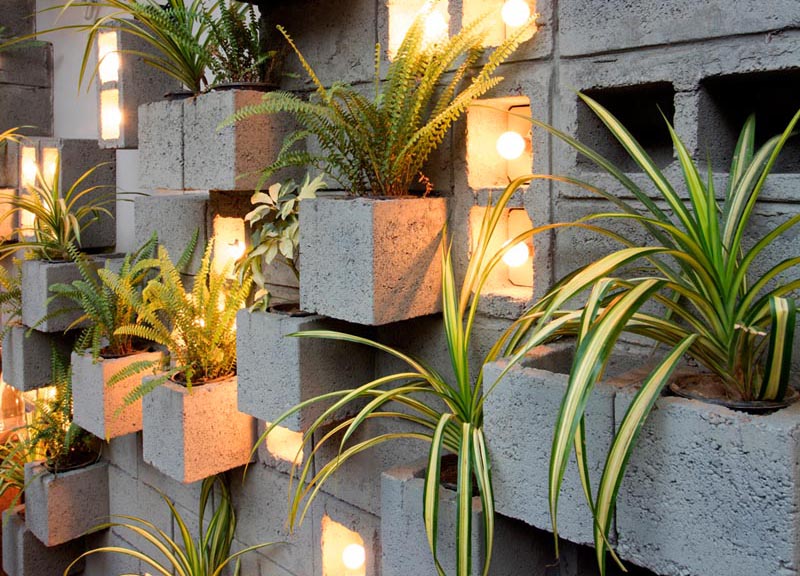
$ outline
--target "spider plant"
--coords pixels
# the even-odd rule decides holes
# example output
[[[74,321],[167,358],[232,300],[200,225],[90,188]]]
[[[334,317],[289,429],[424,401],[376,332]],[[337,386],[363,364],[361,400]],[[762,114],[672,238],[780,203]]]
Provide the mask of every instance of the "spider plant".
[[[99,164],[86,171],[66,190],[61,190],[60,169],[57,165],[51,182],[37,170],[35,183],[20,195],[13,191],[0,191],[0,206],[6,207],[0,221],[19,213],[21,220],[32,219],[32,224],[21,223],[15,230],[20,239],[18,243],[0,246],[0,259],[22,248],[31,250],[35,258],[47,260],[70,260],[70,247],[81,246],[81,232],[104,216],[113,218],[112,213],[105,207],[117,200],[113,192],[103,193],[104,185],[85,186],[84,182],[105,164]]]
[[[151,268],[158,238],[154,235],[136,251],[126,255],[117,271],[111,261],[107,260],[104,268],[98,269],[93,261],[71,248],[71,258],[77,263],[81,278],[69,284],[55,284],[50,287],[51,299],[62,297],[72,301],[82,313],[66,330],[87,322],[75,345],[76,350],[89,350],[96,361],[100,356],[117,357],[130,355],[142,349],[141,342],[129,334],[116,334],[117,328],[136,322],[136,309],[128,303],[136,299],[134,293],[141,293]],[[64,308],[55,313],[59,314],[69,312],[74,308]]]
[[[235,561],[233,575],[239,576],[241,572],[240,556],[273,544],[267,543],[250,546],[231,555],[230,549],[233,541],[237,523],[228,481],[219,475],[203,479],[200,496],[199,509],[198,536],[194,539],[184,520],[169,498],[161,494],[165,504],[169,509],[174,526],[180,534],[180,539],[170,537],[167,532],[145,519],[123,515],[112,517],[112,521],[95,527],[89,533],[93,533],[111,528],[129,531],[153,546],[159,553],[157,558],[135,549],[116,546],[101,547],[84,552],[65,569],[64,576],[68,575],[72,567],[87,556],[100,553],[123,554],[141,561],[160,576],[179,574],[183,576],[219,576],[228,565]],[[213,506],[210,499],[216,485],[219,489],[220,499],[218,506]],[[212,516],[207,521],[209,506]]]
[[[278,27],[297,56],[316,89],[310,102],[293,93],[279,91],[266,94],[262,102],[242,109],[225,123],[230,124],[254,115],[288,113],[296,119],[301,129],[287,137],[275,162],[263,171],[262,184],[281,168],[314,166],[354,194],[382,196],[406,195],[414,182],[420,180],[429,192],[432,185],[421,171],[430,154],[440,145],[451,126],[466,110],[472,102],[499,84],[502,78],[495,75],[499,65],[515,51],[533,24],[532,20],[515,32],[489,55],[469,82],[462,82],[479,64],[484,39],[491,21],[488,14],[467,25],[455,36],[434,44],[426,41],[424,14],[415,19],[389,67],[385,81],[380,81],[381,47],[376,46],[374,96],[366,97],[357,88],[338,82],[327,89],[285,30]],[[294,145],[310,136],[317,140],[323,153],[319,154],[296,150]],[[454,73],[444,81],[445,74],[454,69]]]
[[[800,119],[798,111],[782,134],[755,148],[755,118],[747,119],[736,145],[725,192],[719,201],[711,172],[705,180],[682,142],[667,121],[688,194],[685,201],[644,150],[611,113],[589,97],[580,95],[641,168],[659,197],[669,208],[662,210],[645,191],[602,156],[563,133],[540,122],[533,122],[569,144],[608,173],[638,201],[638,206],[580,180],[563,179],[609,199],[619,211],[595,214],[585,220],[619,219],[642,226],[655,243],[643,248],[603,227],[592,228],[618,241],[623,248],[574,272],[520,319],[506,349],[519,357],[543,340],[541,336],[563,319],[569,301],[589,289],[588,303],[572,315],[580,314],[569,329],[578,335],[576,354],[556,424],[551,453],[549,495],[553,530],[557,537],[558,498],[569,453],[575,450],[589,507],[593,515],[597,559],[601,572],[605,574],[608,538],[618,490],[639,431],[677,363],[685,353],[711,373],[711,377],[734,399],[769,401],[783,399],[788,388],[796,313],[794,295],[800,286],[797,270],[800,256],[792,255],[772,265],[754,281],[750,276],[753,263],[764,259],[765,248],[800,222],[800,214],[771,225],[761,239],[745,243],[745,233],[759,196],[780,152]],[[623,331],[645,336],[671,349],[644,382],[625,415],[613,441],[596,493],[592,487],[583,465],[584,414],[587,401]],[[641,308],[655,301],[663,312]],[[630,274],[630,265],[637,265],[636,274]]]

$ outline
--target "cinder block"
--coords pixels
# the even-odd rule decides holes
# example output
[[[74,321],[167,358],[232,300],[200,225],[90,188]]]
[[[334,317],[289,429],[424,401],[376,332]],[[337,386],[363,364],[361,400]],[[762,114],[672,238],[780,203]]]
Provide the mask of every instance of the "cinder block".
[[[359,324],[378,325],[433,313],[440,311],[441,269],[440,235],[446,218],[446,200],[441,198],[395,198],[389,199],[328,197],[306,200],[300,213],[300,242],[301,264],[300,303],[303,310]]]
[[[698,576],[772,574],[797,574],[800,555],[800,495],[797,472],[800,437],[800,403],[768,415],[752,415],[705,403],[673,397],[661,397],[644,425],[632,454],[617,502],[618,549],[623,557],[663,575],[693,574]],[[619,392],[615,402],[616,420],[620,423],[636,390],[627,389]]]
[[[258,115],[218,130],[218,126],[242,108],[258,104],[262,100],[263,92],[249,90],[213,90],[184,103],[184,153],[185,157],[184,184],[186,188],[229,191],[234,190],[254,190],[258,183],[263,169],[274,162],[286,136],[297,128],[291,117],[284,115]]]
[[[158,387],[143,399],[143,454],[144,460],[175,480],[188,483],[246,464],[251,461],[251,451],[255,441],[256,426],[253,418],[236,410],[236,377],[226,379],[192,387],[191,392],[185,387],[170,381]]]
[[[47,546],[54,546],[76,539],[98,524],[108,520],[109,512],[109,486],[108,463],[99,462],[86,467],[57,474],[49,473],[41,462],[25,464],[26,498],[26,524],[33,534]]]
[[[78,266],[73,262],[66,261],[52,262],[41,260],[27,260],[22,262],[22,322],[27,326],[31,326],[42,332],[50,333],[64,331],[82,314],[75,303],[62,297],[55,298],[48,303],[50,296],[50,286],[59,283],[68,284],[81,278]],[[63,313],[56,313],[61,310],[67,310]]]
[[[15,240],[15,233],[14,231],[18,221],[18,213],[13,213],[6,216],[0,223],[0,243],[10,242]],[[14,188],[0,188],[0,194],[12,194],[15,192]],[[0,167],[0,179],[3,179],[3,171]],[[0,156],[2,156],[4,151],[0,149]]]
[[[28,391],[52,384],[52,353],[55,348],[64,358],[71,352],[73,339],[71,335],[53,335],[35,330],[31,331],[25,326],[13,326],[5,336],[2,347],[3,357],[2,367],[4,380],[10,385],[20,391]]]
[[[304,401],[333,391],[359,387],[373,379],[374,367],[373,350],[365,346],[320,339],[286,337],[292,333],[305,330],[333,330],[354,334],[353,328],[344,323],[308,314],[296,316],[280,312],[250,312],[243,310],[237,315],[237,360],[239,409],[262,420],[273,422],[286,411]],[[305,431],[332,402],[311,405],[283,421],[281,425],[295,431]],[[354,404],[327,421],[340,420],[352,415],[358,406]]]
[[[209,239],[206,219],[209,197],[207,192],[193,192],[136,197],[134,201],[135,219],[135,236],[143,240],[149,238],[155,231],[158,235],[159,243],[166,248],[173,261],[177,260],[186,248],[196,232],[199,231],[197,247],[185,273],[196,274],[199,268],[205,246]]]
[[[567,385],[573,343],[567,342],[534,349],[529,356],[507,372],[488,397],[484,406],[484,429],[491,458],[493,483],[497,512],[545,530],[551,529],[548,498],[548,473],[554,426]],[[614,426],[614,397],[618,387],[616,381],[605,380],[595,387],[586,409],[587,455],[590,478],[600,478],[608,449],[612,441]],[[560,536],[569,541],[580,543],[593,543],[591,513],[585,500],[573,454],[571,455],[560,494],[558,523]],[[509,363],[506,359],[484,366],[484,388],[492,386]],[[606,370],[607,377],[612,377],[631,365],[614,361]]]
[[[321,493],[312,509],[311,517],[305,520],[313,522],[314,532],[314,543],[313,552],[315,559],[315,576],[332,576],[336,574],[347,574],[342,559],[343,549],[351,543],[359,543],[350,538],[342,538],[341,528],[357,534],[365,551],[365,563],[362,572],[354,572],[359,574],[380,576],[381,540],[381,521],[379,517],[371,513]]]
[[[144,574],[151,567],[142,565],[138,559],[124,554],[103,552],[88,556],[85,560],[84,576],[108,576],[122,574]],[[130,543],[109,530],[87,538],[87,549],[93,549],[104,547],[120,547],[130,549],[134,549]]]
[[[14,37],[32,33],[35,31],[36,19],[35,21],[36,5],[35,0],[6,0],[4,4],[3,25],[4,27],[3,36]]]
[[[382,576],[404,576],[410,574],[435,574],[436,570],[425,531],[423,511],[425,460],[412,465],[396,467],[383,473],[381,486],[382,510],[386,511],[381,518],[382,560],[381,564]],[[549,547],[551,536],[543,534],[534,535],[530,528],[519,522],[496,515],[494,547],[490,574],[520,575],[525,574],[543,574],[552,557]],[[440,494],[437,557],[446,574],[456,573],[457,500],[455,491],[441,487]],[[472,497],[472,574],[481,575],[486,556],[483,537],[483,515],[479,496]]]
[[[4,145],[0,146],[0,187],[16,190],[18,188],[20,167],[19,152],[19,144],[6,141]],[[9,218],[8,221],[16,222],[17,219],[15,214],[14,218]]]
[[[140,188],[153,190],[161,188],[175,190],[184,190],[183,100],[164,100],[141,105],[138,112],[138,133],[139,155],[138,163]]]
[[[53,92],[52,87],[41,87],[10,84],[0,84],[0,126],[3,130],[18,126],[30,126],[22,131],[26,134],[32,136],[47,136],[53,134]]]
[[[101,438],[109,439],[139,431],[142,427],[141,400],[126,406],[124,400],[127,395],[140,385],[144,374],[133,375],[109,387],[107,383],[113,376],[134,362],[159,359],[161,352],[147,352],[119,358],[102,358],[95,362],[90,353],[73,353],[72,358],[73,421],[84,429]]]
[[[84,543],[82,539],[71,541],[58,546],[48,547],[43,544],[37,539],[26,525],[25,518],[25,505],[20,505],[14,508],[3,511],[2,533],[3,571],[7,576],[37,576],[62,575],[69,564],[83,552]],[[77,574],[83,572],[83,561],[74,567],[70,574]]]
[[[0,62],[0,84],[14,84],[26,86],[45,88],[51,88],[53,81],[53,51],[52,44],[43,42],[33,42],[16,46],[4,51],[3,58]]]
[[[140,434],[130,434],[128,435],[109,439],[108,443],[104,451],[104,458],[108,460],[110,464],[117,467],[134,478],[138,477],[139,469],[139,462],[141,454],[141,439]]]

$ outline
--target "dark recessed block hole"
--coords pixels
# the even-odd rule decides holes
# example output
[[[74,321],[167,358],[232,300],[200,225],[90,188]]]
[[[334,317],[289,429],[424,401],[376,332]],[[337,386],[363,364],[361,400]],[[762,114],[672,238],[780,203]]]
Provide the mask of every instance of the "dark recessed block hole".
[[[800,69],[782,71],[729,75],[705,79],[701,84],[702,89],[699,113],[698,141],[700,154],[703,159],[708,156],[715,171],[725,172],[729,170],[732,155],[741,129],[750,114],[756,114],[756,146],[761,145],[774,135],[781,134],[800,106]],[[800,139],[796,136],[787,142],[773,170],[779,173],[800,173]]]
[[[664,82],[641,85],[584,90],[585,94],[597,101],[619,119],[650,155],[658,166],[663,168],[673,161],[673,147],[662,113],[672,124],[674,115],[674,97],[675,91],[671,83]],[[641,170],[593,112],[580,100],[578,106],[578,139],[609,159],[618,167],[627,172],[640,172]],[[587,170],[601,171],[589,160],[579,155],[578,165]]]

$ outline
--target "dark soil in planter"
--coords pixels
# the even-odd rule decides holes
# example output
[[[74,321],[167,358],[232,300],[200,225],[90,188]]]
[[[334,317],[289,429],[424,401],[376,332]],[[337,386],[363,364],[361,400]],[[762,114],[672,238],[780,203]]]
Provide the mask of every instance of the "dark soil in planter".
[[[223,83],[212,86],[209,90],[216,91],[243,90],[248,90],[262,92],[270,92],[278,89],[278,85],[272,83],[252,82],[234,82],[232,83]]]
[[[179,90],[177,91],[172,91],[164,94],[164,98],[169,101],[177,101],[187,99],[196,95],[188,90]]]
[[[86,432],[84,432],[74,439],[69,453],[65,456],[59,456],[53,459],[48,455],[45,461],[44,466],[50,473],[57,474],[86,467],[99,461],[102,453],[102,443],[100,439]]]
[[[314,315],[299,308],[299,303],[293,302],[288,302],[271,306],[267,309],[272,313],[285,315],[291,317],[306,317]]]
[[[134,348],[131,352],[123,354],[112,354],[108,352],[106,347],[100,350],[100,357],[105,360],[110,360],[124,358],[144,353],[156,352],[156,350],[152,345],[148,345],[140,342],[134,344]],[[86,353],[91,352],[87,350]]]
[[[781,401],[755,400],[746,400],[741,395],[725,387],[719,377],[713,374],[704,373],[681,377],[669,384],[669,390],[677,396],[723,406],[730,409],[755,414],[769,413],[787,407],[800,398],[800,394],[792,387],[788,387],[785,398]]]
[[[196,387],[219,382],[229,379],[236,375],[236,372],[230,374],[218,377],[213,379],[203,380],[196,380],[192,382],[192,387]],[[186,380],[184,374],[180,373],[168,379],[178,385],[188,388]]]

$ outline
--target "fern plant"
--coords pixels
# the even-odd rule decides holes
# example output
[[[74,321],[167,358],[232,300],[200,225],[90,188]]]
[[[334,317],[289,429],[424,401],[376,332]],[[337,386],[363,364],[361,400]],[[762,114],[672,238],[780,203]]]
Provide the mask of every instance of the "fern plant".
[[[128,334],[116,334],[117,328],[136,322],[136,309],[129,303],[135,300],[135,292],[140,293],[151,270],[158,236],[154,235],[134,253],[126,255],[118,271],[107,260],[104,268],[98,269],[94,262],[72,248],[71,257],[77,263],[81,278],[69,284],[55,284],[50,287],[51,299],[62,297],[75,303],[75,308],[61,309],[56,313],[64,313],[77,308],[83,313],[69,326],[68,330],[86,322],[89,324],[82,329],[75,346],[76,350],[89,350],[96,361],[100,356],[115,357],[126,356],[143,349],[142,342]]]
[[[157,377],[146,380],[125,398],[127,404],[133,403],[169,379],[179,381],[189,388],[194,384],[199,384],[236,374],[236,342],[235,321],[238,310],[244,306],[252,284],[251,276],[245,275],[240,284],[234,284],[227,278],[231,271],[231,265],[216,273],[212,265],[212,244],[208,244],[191,291],[186,290],[177,266],[171,260],[166,250],[160,245],[157,258],[151,261],[158,275],[149,282],[141,293],[134,291],[118,294],[125,305],[135,310],[137,314],[136,322],[119,327],[114,334],[131,336],[159,344],[169,351],[170,363]],[[109,380],[110,386],[132,375],[162,368],[159,360],[133,362]]]
[[[427,44],[424,37],[424,14],[420,14],[412,24],[388,69],[386,81],[380,79],[381,47],[376,46],[374,89],[372,98],[365,97],[357,88],[338,82],[327,89],[284,29],[278,27],[297,56],[316,89],[309,102],[297,94],[281,91],[266,94],[262,102],[242,109],[228,120],[227,125],[260,114],[289,113],[302,128],[286,137],[275,162],[263,171],[261,184],[282,168],[300,166],[317,168],[355,195],[395,196],[407,194],[415,181],[423,182],[427,193],[433,186],[421,170],[433,151],[440,145],[451,126],[466,110],[472,102],[499,84],[502,78],[495,74],[500,64],[514,52],[533,25],[533,20],[521,27],[492,52],[470,81],[465,81],[481,58],[483,40],[490,24],[489,14],[464,27],[458,35],[436,44]],[[296,149],[295,144],[311,136],[318,141],[321,154]],[[454,69],[446,81],[445,74]]]
[[[319,175],[312,180],[307,173],[300,186],[292,180],[270,186],[267,193],[257,192],[251,197],[251,203],[256,207],[244,217],[253,230],[251,237],[251,248],[243,260],[237,263],[237,274],[241,282],[247,274],[252,276],[255,291],[253,295],[254,302],[250,310],[266,310],[270,302],[270,294],[267,288],[267,269],[280,254],[279,262],[283,263],[291,269],[295,277],[299,279],[298,259],[299,225],[299,205],[302,200],[316,197],[316,192],[325,186],[323,176]]]
[[[10,268],[0,265],[0,314],[3,318],[3,326],[0,332],[0,339],[1,341],[12,328],[20,323],[22,311],[22,295],[21,268],[19,260],[14,259]]]

